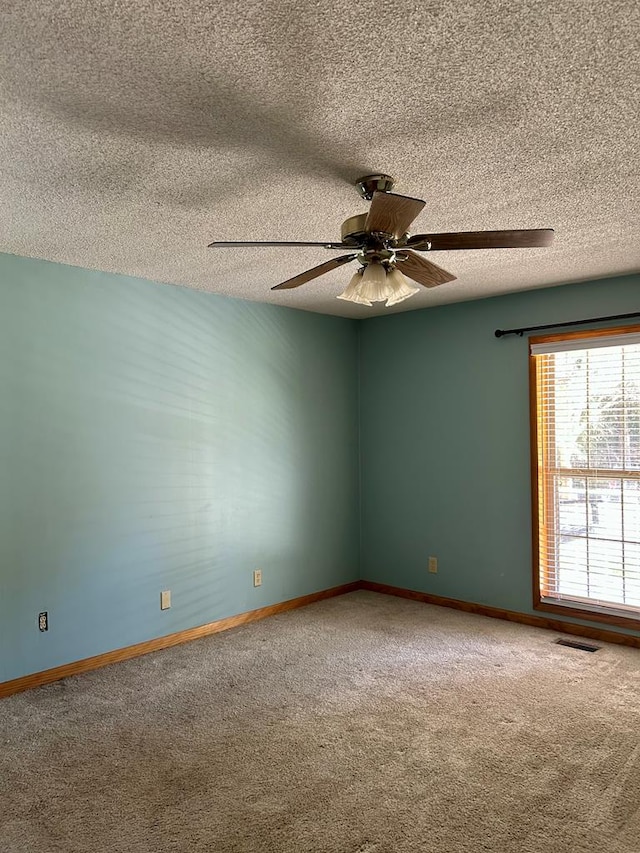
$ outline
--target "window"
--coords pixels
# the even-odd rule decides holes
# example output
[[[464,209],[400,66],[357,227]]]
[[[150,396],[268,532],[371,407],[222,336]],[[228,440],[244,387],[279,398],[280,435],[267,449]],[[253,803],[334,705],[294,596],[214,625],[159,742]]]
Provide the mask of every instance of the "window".
[[[640,629],[640,327],[531,338],[530,346],[532,418],[532,462],[534,533],[534,604],[538,608]]]

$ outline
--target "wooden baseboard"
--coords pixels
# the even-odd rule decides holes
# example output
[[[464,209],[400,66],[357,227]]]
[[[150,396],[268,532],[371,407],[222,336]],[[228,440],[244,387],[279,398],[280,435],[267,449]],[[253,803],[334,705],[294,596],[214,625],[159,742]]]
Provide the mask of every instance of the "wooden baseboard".
[[[359,588],[384,594],[397,596],[427,603],[456,609],[476,614],[569,634],[606,642],[640,648],[640,637],[604,629],[576,624],[562,620],[533,615],[455,599],[370,581],[362,580]]]
[[[219,620],[203,625],[84,659],[43,671],[0,683],[0,698],[103,667],[191,641],[301,607],[332,597],[362,589],[384,594],[396,596],[485,616],[606,642],[640,648],[640,637],[604,629],[576,624],[562,620],[522,613],[370,581],[363,580],[353,582]]]
[[[75,675],[88,672],[111,664],[120,662],[191,641],[301,607],[335,596],[351,592],[360,588],[360,581],[349,583],[222,619],[200,626],[171,634],[39,672],[0,683],[0,698],[57,681]]]

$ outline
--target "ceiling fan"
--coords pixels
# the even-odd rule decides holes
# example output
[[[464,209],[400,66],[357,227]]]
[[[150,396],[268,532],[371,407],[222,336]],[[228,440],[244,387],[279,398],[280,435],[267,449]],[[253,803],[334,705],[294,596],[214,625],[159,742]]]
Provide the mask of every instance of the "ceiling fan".
[[[342,265],[357,260],[360,265],[345,290],[338,298],[369,306],[376,302],[385,301],[387,306],[395,305],[419,291],[406,277],[427,288],[454,281],[456,277],[415,252],[484,249],[545,247],[553,242],[554,229],[529,229],[441,233],[409,235],[408,229],[425,205],[425,201],[392,193],[394,179],[384,173],[362,177],[355,183],[360,195],[371,202],[368,213],[352,216],[342,223],[340,242],[263,241],[212,242],[208,248],[226,247],[230,248],[272,246],[316,246],[331,250],[350,250],[344,254],[318,265],[270,288],[276,290],[295,288]]]

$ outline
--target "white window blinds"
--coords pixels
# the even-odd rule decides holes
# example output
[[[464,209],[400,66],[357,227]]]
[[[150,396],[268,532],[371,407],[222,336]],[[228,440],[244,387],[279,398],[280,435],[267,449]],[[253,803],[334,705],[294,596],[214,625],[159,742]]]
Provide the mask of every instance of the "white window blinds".
[[[640,615],[640,329],[617,331],[612,334],[532,340],[531,354],[534,364],[535,402],[534,435],[537,464],[537,572],[540,600],[605,611],[620,611],[631,616]]]

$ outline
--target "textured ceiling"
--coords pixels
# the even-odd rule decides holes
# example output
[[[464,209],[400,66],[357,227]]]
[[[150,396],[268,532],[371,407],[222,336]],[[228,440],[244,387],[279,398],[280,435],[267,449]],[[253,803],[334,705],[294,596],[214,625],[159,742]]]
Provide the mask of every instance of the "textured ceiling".
[[[335,299],[351,275],[347,266],[296,290],[271,293],[269,287],[336,254],[319,248],[207,250],[213,239],[338,239],[342,219],[367,209],[351,182],[371,170],[395,175],[395,191],[427,199],[413,232],[486,229],[555,227],[556,243],[549,249],[437,253],[428,257],[457,276],[457,281],[422,293],[392,310],[402,310],[640,270],[640,110],[640,7],[635,0],[576,2],[473,0],[467,2],[256,0],[168,2],[164,0],[4,0],[0,41],[2,92],[0,150],[0,250],[188,286],[239,297],[346,316],[368,316],[388,309],[367,309]]]

